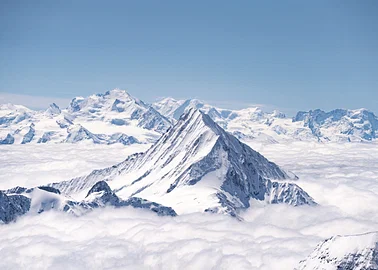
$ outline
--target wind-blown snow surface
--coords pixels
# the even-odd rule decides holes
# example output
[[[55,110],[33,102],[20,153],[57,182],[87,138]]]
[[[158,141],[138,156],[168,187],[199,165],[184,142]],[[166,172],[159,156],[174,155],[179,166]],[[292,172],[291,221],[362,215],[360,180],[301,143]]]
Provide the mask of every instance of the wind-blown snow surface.
[[[324,240],[335,235],[357,234],[378,230],[378,144],[374,143],[365,144],[361,143],[335,144],[303,143],[298,142],[289,144],[263,145],[250,145],[269,159],[285,168],[289,168],[299,176],[298,184],[312,196],[319,206],[315,207],[294,207],[283,205],[270,205],[254,202],[249,210],[242,214],[245,221],[241,222],[226,216],[207,214],[193,214],[174,217],[159,217],[147,211],[129,208],[115,209],[98,209],[87,215],[77,218],[68,214],[50,211],[39,215],[22,217],[15,223],[0,227],[0,269],[18,269],[22,268],[41,269],[111,269],[259,269],[293,269],[314,250],[317,245]],[[19,177],[26,174],[33,168],[31,178],[39,179],[37,169],[42,163],[44,168],[50,167],[53,172],[48,182],[55,181],[66,168],[58,168],[67,161],[73,170],[75,163],[88,171],[110,165],[123,160],[129,147],[114,147],[108,152],[94,148],[70,150],[69,163],[61,145],[37,148],[39,145],[27,145],[31,147],[0,146],[1,178],[0,189],[13,186]],[[25,153],[39,153],[39,158],[25,160]],[[106,158],[113,159],[106,164]],[[20,165],[17,170],[14,164]],[[6,178],[13,183],[8,184]],[[85,162],[80,161],[86,156]]]

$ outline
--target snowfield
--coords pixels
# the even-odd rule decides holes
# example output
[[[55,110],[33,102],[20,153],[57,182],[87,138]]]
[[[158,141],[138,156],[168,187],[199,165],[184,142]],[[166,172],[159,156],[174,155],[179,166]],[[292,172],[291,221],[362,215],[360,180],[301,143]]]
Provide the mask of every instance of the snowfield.
[[[228,269],[293,269],[312,252],[321,241],[336,235],[359,234],[378,230],[378,143],[333,143],[299,142],[276,144],[261,144],[256,142],[249,145],[270,160],[295,173],[300,178],[295,182],[309,193],[319,205],[295,207],[286,205],[271,205],[251,200],[251,207],[241,214],[245,221],[239,221],[227,216],[211,214],[186,214],[175,217],[160,217],[148,211],[129,207],[118,209],[97,209],[87,215],[75,217],[66,213],[51,211],[38,215],[25,215],[13,223],[0,227],[0,269]],[[88,173],[93,170],[110,166],[125,159],[130,154],[147,150],[149,145],[130,145],[56,144],[44,145],[0,145],[0,190],[18,185],[27,187],[65,180]]]

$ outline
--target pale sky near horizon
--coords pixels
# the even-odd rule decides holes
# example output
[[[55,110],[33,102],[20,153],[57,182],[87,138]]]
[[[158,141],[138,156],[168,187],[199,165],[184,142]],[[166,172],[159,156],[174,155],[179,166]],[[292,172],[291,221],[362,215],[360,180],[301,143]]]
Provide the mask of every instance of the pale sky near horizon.
[[[92,1],[35,1],[0,1],[0,102],[11,99],[16,101],[42,103],[55,99],[62,103],[76,96],[86,96],[116,88],[126,89],[133,95],[150,103],[163,95],[178,98],[198,98],[223,107],[239,108],[258,103],[268,108],[277,108],[285,112],[298,110],[346,108],[352,109],[364,107],[378,113],[378,2],[373,0],[359,1],[301,1],[297,0],[279,1]]]

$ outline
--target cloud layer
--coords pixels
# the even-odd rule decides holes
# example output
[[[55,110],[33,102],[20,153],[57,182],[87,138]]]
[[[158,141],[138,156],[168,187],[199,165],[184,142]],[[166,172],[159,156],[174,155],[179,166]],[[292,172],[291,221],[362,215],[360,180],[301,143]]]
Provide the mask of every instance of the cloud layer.
[[[126,147],[121,144],[107,145],[101,145],[89,143],[77,144],[41,144],[9,145],[0,145],[0,185],[0,189],[7,189],[16,186],[33,187],[50,183],[68,180],[72,178],[90,173],[93,169],[101,169],[115,164],[122,161],[128,156],[136,152],[145,151],[150,145],[131,145]]]
[[[252,207],[242,214],[245,222],[239,222],[229,217],[209,214],[194,214],[175,217],[159,217],[147,211],[132,209],[99,209],[78,219],[65,213],[49,212],[35,216],[26,216],[19,219],[16,223],[0,227],[0,252],[2,256],[0,263],[0,269],[30,268],[35,269],[223,269],[293,269],[299,261],[307,256],[319,241],[336,234],[352,234],[378,230],[378,144],[340,144],[294,143],[287,145],[282,144],[270,145],[255,145],[255,149],[279,164],[294,171],[300,178],[297,183],[305,189],[321,205],[317,207],[291,207],[284,205],[267,205],[257,202],[252,202]],[[62,172],[68,168],[58,168],[67,155],[57,155],[61,150],[48,149],[45,153],[42,147],[39,154],[43,156],[55,156],[55,161],[45,158],[46,166],[50,166],[53,172]],[[7,160],[4,155],[0,156],[2,164],[25,163],[22,159],[18,160],[23,151],[18,149],[18,153],[10,154]],[[88,148],[85,155],[105,163],[104,152]],[[7,173],[7,168],[2,168],[2,173],[6,173],[15,181],[17,173],[13,171],[15,167],[10,166]],[[72,162],[81,160],[84,154],[78,153],[71,149]],[[123,157],[125,150],[114,148],[111,155]],[[27,168],[37,167],[41,160],[37,159],[34,163],[30,160]],[[0,183],[0,189],[5,184],[5,178]],[[32,175],[38,178],[38,173],[36,169]]]

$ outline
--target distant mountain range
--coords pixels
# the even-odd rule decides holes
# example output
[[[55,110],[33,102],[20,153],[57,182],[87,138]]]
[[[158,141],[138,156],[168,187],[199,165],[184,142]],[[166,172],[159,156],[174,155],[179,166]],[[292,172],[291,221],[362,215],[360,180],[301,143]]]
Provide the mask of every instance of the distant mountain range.
[[[126,92],[122,90],[114,90],[101,94],[92,95],[86,98],[78,97],[74,98],[66,109],[61,110],[56,104],[52,104],[46,111],[34,111],[20,105],[4,104],[0,106],[0,144],[51,143],[60,143],[65,142],[70,143],[85,142],[83,141],[101,144],[106,144],[121,143],[126,145],[134,143],[148,143],[156,141],[164,131],[171,126],[171,122],[165,117],[158,112],[151,106],[136,98],[132,97]]]
[[[316,206],[317,204],[308,193],[296,184],[297,177],[294,173],[284,170],[242,142],[252,140],[267,143],[276,143],[297,140],[326,142],[330,141],[345,142],[357,141],[368,142],[378,138],[378,118],[367,109],[351,110],[336,109],[330,112],[319,110],[297,113],[295,117],[289,118],[277,111],[265,112],[258,108],[248,108],[240,110],[227,110],[214,107],[198,100],[178,100],[167,98],[151,105],[131,96],[123,90],[114,90],[101,94],[74,98],[66,109],[61,109],[54,103],[46,111],[35,111],[19,105],[6,104],[0,105],[0,144],[59,143],[131,144],[140,143],[153,144],[146,152],[133,154],[120,163],[110,167],[93,171],[89,174],[65,181],[38,187],[16,187],[6,190],[0,190],[0,223],[10,223],[22,215],[31,215],[53,210],[61,211],[80,216],[96,208],[108,206],[141,208],[161,215],[170,216],[199,212],[228,215],[241,220],[240,211],[250,207],[251,199],[268,204],[287,204],[293,206]],[[378,241],[377,232],[359,235],[347,236],[335,236],[320,243],[308,257],[299,263],[298,269],[378,269]]]
[[[289,118],[283,113],[278,111],[266,112],[257,107],[238,110],[231,110],[214,107],[196,99],[186,100],[177,100],[170,98],[166,98],[157,102],[152,105],[155,109],[170,119],[178,119],[182,113],[194,108],[199,109],[207,114],[215,121],[226,130],[241,139],[246,140],[257,140],[265,142],[278,142],[296,140],[308,141],[308,140],[325,142],[330,141],[337,141],[341,142],[352,141],[370,141],[378,138],[378,117],[372,112],[365,109],[350,110],[338,109],[328,112],[317,109],[306,112],[299,111],[294,118]]]
[[[198,109],[209,115],[214,121],[224,129],[243,141],[259,141],[265,143],[276,143],[296,140],[325,142],[330,141],[344,142],[355,141],[371,141],[378,138],[378,118],[371,112],[365,109],[352,110],[338,109],[329,112],[325,112],[319,109],[306,112],[298,112],[295,117],[289,118],[279,111],[265,112],[258,108],[248,108],[240,110],[231,110],[218,108],[195,99],[183,100],[176,100],[172,98],[166,98],[150,105],[129,95],[126,91],[115,89],[102,94],[92,95],[86,98],[77,97],[72,100],[67,108],[61,110],[56,104],[52,104],[46,111],[35,111],[20,105],[4,104],[0,105],[0,144],[53,143],[65,143],[90,142],[100,144],[106,144],[121,143],[125,145],[136,143],[153,143],[186,112],[192,109]]]

